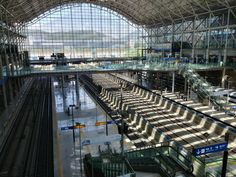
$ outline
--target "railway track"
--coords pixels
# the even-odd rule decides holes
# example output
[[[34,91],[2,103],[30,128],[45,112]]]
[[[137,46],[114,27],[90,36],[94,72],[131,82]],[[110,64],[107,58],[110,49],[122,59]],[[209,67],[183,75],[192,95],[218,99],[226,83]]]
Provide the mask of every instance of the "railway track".
[[[50,79],[46,78],[37,78],[33,80],[32,88],[31,87],[27,96],[12,128],[10,132],[7,140],[4,146],[0,155],[0,177],[23,177],[27,176],[34,177],[38,176],[49,177],[53,176],[52,141],[52,129],[50,112],[51,110],[50,83]]]

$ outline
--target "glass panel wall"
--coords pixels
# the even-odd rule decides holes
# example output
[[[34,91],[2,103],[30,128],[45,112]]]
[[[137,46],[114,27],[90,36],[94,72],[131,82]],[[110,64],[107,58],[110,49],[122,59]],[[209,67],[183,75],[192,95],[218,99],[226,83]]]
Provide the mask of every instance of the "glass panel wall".
[[[133,24],[117,13],[107,8],[85,3],[80,4],[70,4],[61,6],[51,10],[29,23],[26,27],[26,34],[28,37],[27,42],[25,46],[26,50],[29,50],[31,59],[36,59],[40,56],[45,56],[45,58],[49,58],[52,53],[64,53],[67,58],[89,58],[112,57],[128,57],[141,56],[142,49],[146,47],[142,36],[146,36],[145,31],[142,27]]]

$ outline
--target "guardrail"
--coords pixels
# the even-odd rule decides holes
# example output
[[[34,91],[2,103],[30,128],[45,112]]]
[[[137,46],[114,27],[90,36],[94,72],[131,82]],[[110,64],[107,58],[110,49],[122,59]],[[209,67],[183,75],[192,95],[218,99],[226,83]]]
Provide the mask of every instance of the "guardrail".
[[[182,167],[182,170],[188,172],[189,174],[193,173],[196,176],[205,176],[205,166],[204,162],[201,161],[195,157],[189,154],[185,150],[180,147],[173,141],[165,141],[167,142],[160,143],[156,145],[142,148],[140,148],[133,150],[129,150],[125,153],[128,159],[137,158],[143,158],[148,157],[152,158],[161,154],[163,156],[167,156],[169,157],[180,166]],[[173,171],[173,167],[170,171],[168,167],[170,163],[168,162],[163,169],[166,173],[170,175],[171,173],[174,177],[175,172],[177,171]],[[164,165],[164,163],[161,164]]]
[[[44,66],[38,67],[26,67],[14,69],[15,68],[9,68],[3,67],[2,73],[4,76],[8,76],[12,77],[19,76],[42,74],[55,74],[60,73],[81,72],[103,72],[131,70],[132,71],[178,71],[180,66],[184,65],[194,70],[218,69],[220,69],[224,66],[221,66],[217,64],[206,64],[208,65],[185,63],[169,64],[157,62],[153,62],[138,60],[136,61],[130,61],[132,62],[124,61],[123,63],[119,64],[110,64],[92,65],[86,64],[88,65],[82,65],[60,66],[54,66],[54,65],[49,67],[42,65]]]
[[[193,89],[197,95],[208,100],[209,100],[210,103],[218,110],[224,111],[227,114],[235,116],[234,110],[229,107],[227,107],[227,101],[226,103],[222,103],[226,100],[224,100],[219,96],[215,96],[213,95],[215,86],[213,86],[195,72],[187,65],[183,65],[179,67],[179,73],[183,75],[183,77],[187,79],[189,84],[191,84]]]
[[[97,157],[93,157],[90,155],[86,155],[84,159],[85,169],[87,176],[92,177],[115,177],[119,176],[128,175],[131,177],[135,177],[136,175],[128,160],[122,157],[118,154],[113,154],[107,151],[101,154]]]

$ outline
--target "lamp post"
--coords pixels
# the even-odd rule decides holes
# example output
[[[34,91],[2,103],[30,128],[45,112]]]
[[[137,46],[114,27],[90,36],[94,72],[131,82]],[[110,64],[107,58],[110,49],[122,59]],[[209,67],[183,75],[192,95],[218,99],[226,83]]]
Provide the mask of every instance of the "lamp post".
[[[95,95],[95,101],[96,111],[95,109],[96,113],[96,122],[98,122],[98,111],[97,107],[99,106],[97,106],[98,100],[97,95]]]
[[[221,177],[226,177],[227,169],[228,155],[228,150],[227,148],[224,152],[223,157],[222,168],[222,172]],[[227,132],[225,135],[225,140],[228,144],[229,140],[229,135]]]
[[[108,136],[108,129],[107,120],[108,122],[107,117],[107,113],[106,115],[106,136]]]
[[[70,109],[71,107],[72,125],[73,137],[74,151],[75,149],[75,131],[74,116],[74,106],[76,109],[76,105],[75,104],[69,105]],[[81,129],[80,131],[81,127],[80,128],[81,124],[82,123],[77,123],[75,124],[79,126],[79,138],[80,146],[79,144],[80,158],[80,171],[82,177],[82,145],[81,138],[82,140],[81,135]],[[74,93],[72,93],[73,103],[74,103]],[[76,156],[76,153],[75,154]]]
[[[229,91],[231,81],[230,78],[231,77],[228,78],[227,88]],[[227,106],[229,102],[229,92],[228,90],[227,97]]]
[[[72,120],[72,124],[73,136],[73,143],[75,143],[75,134],[74,125],[75,127],[74,122],[74,114],[73,109],[75,106],[75,104],[70,105],[68,106],[70,107],[72,112],[71,111],[72,115],[71,113]]]
[[[190,97],[190,81],[186,81],[188,82],[187,87],[187,98],[189,101]]]
[[[79,144],[80,149],[79,147],[80,162],[80,172],[82,177],[82,140],[81,133],[81,129],[80,125],[81,127],[81,123],[77,123],[75,124],[79,126],[79,138],[80,146]]]

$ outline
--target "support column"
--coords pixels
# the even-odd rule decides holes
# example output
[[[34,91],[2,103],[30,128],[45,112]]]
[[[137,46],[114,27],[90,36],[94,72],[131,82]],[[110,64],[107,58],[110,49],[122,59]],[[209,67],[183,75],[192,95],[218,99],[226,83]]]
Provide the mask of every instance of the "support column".
[[[10,93],[10,102],[12,102],[14,97],[13,94],[13,88],[12,84],[13,80],[9,79],[7,80],[9,81],[7,81],[9,85],[9,89],[8,93]]]
[[[175,72],[173,72],[172,75],[172,93],[174,93],[175,89]]]
[[[223,63],[226,64],[227,60],[228,51],[226,47],[224,50],[224,54]]]
[[[206,64],[210,63],[209,62],[209,48],[207,48],[206,53],[206,58],[205,56],[206,60]]]
[[[19,55],[19,66],[22,67],[23,67],[23,55],[22,51]]]
[[[13,99],[13,92],[11,82],[10,78],[6,83],[7,85],[8,83],[9,89],[8,93],[10,94],[10,101],[9,101],[10,103]],[[10,74],[10,70],[9,59],[8,55],[5,55],[6,63],[7,67],[6,65],[6,71],[8,77]]]
[[[173,22],[172,27],[172,32],[171,41],[171,45],[173,45],[174,41],[175,25]],[[173,47],[171,47],[171,57],[175,57],[173,50]]]
[[[192,52],[191,56],[194,61],[195,55],[195,49],[193,45]]]
[[[138,84],[142,85],[142,71],[141,71],[139,72],[138,73]]]
[[[20,88],[21,88],[24,83],[22,78],[20,76],[19,80]]]
[[[7,108],[8,102],[7,104],[7,99],[6,92],[5,83],[3,82],[1,87],[2,87],[3,98],[3,102],[4,108]],[[0,54],[0,80],[3,80],[4,78],[2,74],[3,70],[2,72],[2,66],[3,68],[2,63],[2,59]]]
[[[24,59],[23,61],[24,58],[23,53],[22,51],[20,58],[21,67],[24,67]]]
[[[198,56],[196,56],[196,64],[198,64]]]
[[[181,42],[180,53],[180,57],[183,57],[183,37],[184,33],[181,33]]]
[[[228,51],[228,35],[229,29],[230,17],[231,9],[228,10],[227,23],[227,29],[226,38],[225,47],[223,53],[224,51],[224,57],[223,62],[225,65],[227,61]]]
[[[190,95],[191,89],[190,85],[188,83],[187,92],[187,99],[190,99]]]
[[[14,70],[15,62],[14,61],[13,56],[11,53],[9,59],[11,65],[10,66],[10,71],[12,76],[14,76]]]
[[[80,90],[79,83],[79,76],[78,72],[75,76],[76,82],[75,80],[76,84],[76,93],[77,103],[76,103],[79,107],[81,105],[80,98],[80,92],[79,88]]]
[[[137,84],[138,82],[138,72],[134,72],[133,79],[137,80],[136,81]]]
[[[5,82],[2,86],[3,96],[3,102],[4,108],[7,108],[8,103],[7,100],[6,91]]]
[[[16,80],[17,84],[18,92],[19,94],[21,87],[19,78],[17,78]]]
[[[228,148],[226,148],[226,150],[224,152],[223,157],[222,168],[221,177],[226,177],[227,170],[228,156],[229,152],[228,154]],[[228,144],[229,140],[229,135],[227,132],[225,135],[225,140]]]
[[[222,75],[221,84],[222,88],[225,88],[225,81],[223,81],[224,76],[225,78],[226,72],[226,68],[224,66],[224,69],[222,71]]]
[[[66,112],[67,108],[66,107],[66,99],[64,87],[64,75],[61,76],[61,80],[62,84],[61,82],[62,91],[63,103],[64,112]]]
[[[229,29],[230,15],[231,11],[230,13],[230,9],[228,10],[227,23],[227,28],[226,39],[225,46],[223,52],[224,57],[223,60],[223,64],[225,65],[227,61],[228,51],[228,33]],[[223,70],[222,77],[223,79],[226,73],[226,69],[224,68]],[[225,84],[224,83],[226,82],[222,82],[222,87],[225,88]]]
[[[185,95],[187,92],[187,79],[185,77],[184,90]]]
[[[195,26],[196,16],[193,21],[193,27],[192,40],[192,55],[191,56],[194,61],[195,55]]]
[[[218,63],[220,63],[221,62],[222,52],[220,49],[218,52]]]
[[[210,46],[211,32],[211,27],[210,29],[211,25],[209,21],[208,22],[208,29],[207,36],[208,34],[207,39],[207,44],[206,57],[205,56],[207,65],[209,62],[209,57],[210,51],[209,53],[210,48],[209,50]],[[210,14],[209,17],[210,20],[212,18],[212,14]]]
[[[10,74],[9,61],[9,59],[8,55],[5,55],[6,69],[6,75],[9,76]]]
[[[14,89],[15,93],[16,97],[17,96],[19,92],[20,89],[18,83],[18,78],[14,78],[15,91]]]
[[[14,57],[15,56],[14,60],[15,58],[15,67],[16,75],[18,75],[18,73],[19,61],[17,55],[15,53]]]

